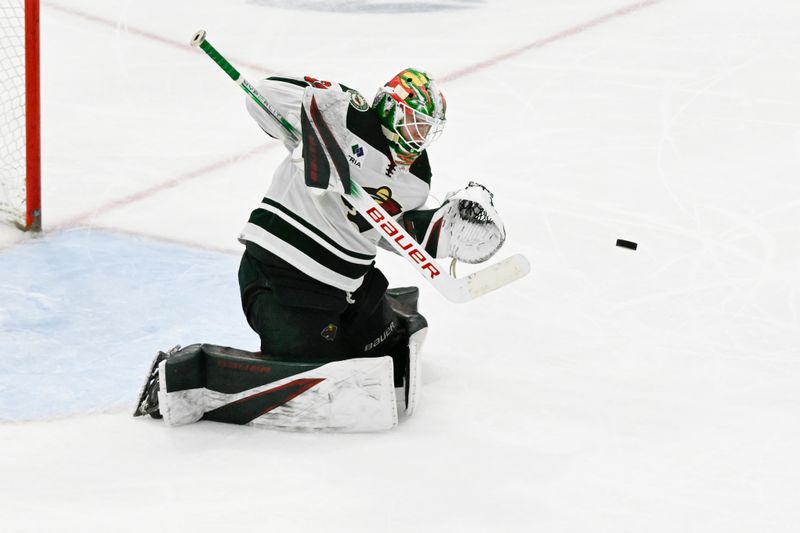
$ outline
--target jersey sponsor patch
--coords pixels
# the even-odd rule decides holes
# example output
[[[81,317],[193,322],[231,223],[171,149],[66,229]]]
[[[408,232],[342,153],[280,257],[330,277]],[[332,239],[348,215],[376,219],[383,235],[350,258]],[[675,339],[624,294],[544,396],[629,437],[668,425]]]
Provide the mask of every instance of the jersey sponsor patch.
[[[362,166],[362,161],[365,155],[364,147],[362,147],[357,143],[351,146],[351,154],[348,154],[348,158],[351,164],[359,168],[363,167]]]
[[[356,91],[351,89],[350,91],[350,104],[357,110],[363,112],[367,111],[370,107],[366,100],[360,93]]]

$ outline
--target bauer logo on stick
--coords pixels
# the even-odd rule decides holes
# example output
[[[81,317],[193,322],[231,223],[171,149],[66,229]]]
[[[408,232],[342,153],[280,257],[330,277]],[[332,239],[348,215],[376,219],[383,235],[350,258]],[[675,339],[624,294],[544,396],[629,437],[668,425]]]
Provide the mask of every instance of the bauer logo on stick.
[[[384,217],[376,206],[367,209],[367,213],[373,221],[381,225],[378,227],[386,234],[384,235],[397,243],[400,247],[414,263],[420,265],[420,269],[428,274],[432,280],[441,273],[433,262],[426,256],[424,252],[416,247],[414,242],[409,239],[400,231],[394,223]]]

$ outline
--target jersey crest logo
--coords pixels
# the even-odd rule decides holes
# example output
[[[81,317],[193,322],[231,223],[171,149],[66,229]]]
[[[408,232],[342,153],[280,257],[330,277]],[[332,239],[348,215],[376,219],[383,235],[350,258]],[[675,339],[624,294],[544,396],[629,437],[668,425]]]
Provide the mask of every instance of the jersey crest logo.
[[[349,90],[350,94],[350,104],[357,110],[363,112],[367,111],[370,107],[366,100],[360,93],[356,91],[351,89]]]
[[[392,191],[388,186],[384,186],[377,188],[372,188],[364,187],[365,191],[392,217],[396,216],[402,213],[403,209],[401,204],[392,198]],[[350,221],[356,225],[361,233],[371,230],[373,227],[358,212],[343,196],[342,200],[347,208],[347,216]]]
[[[334,341],[338,328],[335,324],[329,323],[321,332],[321,336],[327,341]]]
[[[377,189],[365,188],[365,189],[370,195],[389,215],[394,216],[399,215],[402,211],[402,206],[397,201],[392,198],[392,190],[388,187],[384,186]]]

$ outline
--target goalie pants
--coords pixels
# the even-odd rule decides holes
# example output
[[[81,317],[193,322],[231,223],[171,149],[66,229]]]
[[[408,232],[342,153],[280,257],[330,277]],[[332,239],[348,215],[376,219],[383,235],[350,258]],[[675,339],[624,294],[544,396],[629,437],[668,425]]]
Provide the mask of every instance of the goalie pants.
[[[352,358],[391,355],[395,362],[395,378],[403,376],[403,362],[406,358],[408,339],[386,297],[387,280],[379,270],[373,267],[367,274],[358,290],[349,295],[343,291],[314,280],[278,257],[248,243],[248,247],[242,258],[239,271],[239,280],[243,310],[250,326],[260,336],[262,356],[273,359],[300,362],[327,362]]]

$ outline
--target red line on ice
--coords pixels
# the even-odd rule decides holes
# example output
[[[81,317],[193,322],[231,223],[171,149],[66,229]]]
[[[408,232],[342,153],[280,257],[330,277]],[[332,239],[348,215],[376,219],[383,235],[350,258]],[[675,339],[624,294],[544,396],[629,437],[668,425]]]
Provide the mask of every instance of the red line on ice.
[[[42,2],[47,8],[71,15],[118,30],[123,33],[127,33],[148,39],[175,48],[187,51],[192,51],[188,35],[185,42],[168,39],[154,33],[128,26],[124,21],[108,19],[69,7],[49,2]],[[270,73],[274,71],[259,65],[232,58],[232,64],[244,66],[251,70],[263,73]],[[197,50],[192,52],[197,54]]]
[[[493,66],[506,60],[522,54],[530,50],[543,47],[549,44],[586,31],[614,18],[624,16],[661,2],[663,0],[646,0],[629,5],[560,32],[477,63],[452,72],[438,79],[445,82],[455,80]]]
[[[154,195],[168,189],[176,187],[190,181],[204,176],[236,161],[247,159],[269,150],[282,146],[275,142],[274,144],[260,145],[244,153],[222,159],[195,170],[190,171],[177,177],[119,199],[68,220],[57,225],[54,229],[64,229],[84,223],[89,219],[99,216],[114,209],[119,208]]]

